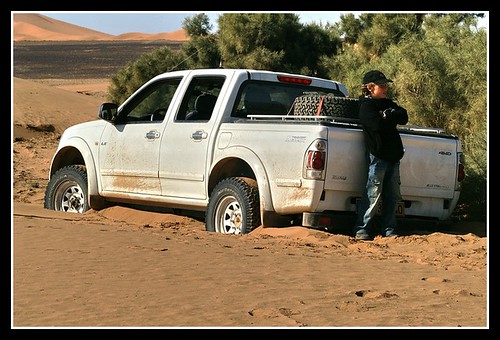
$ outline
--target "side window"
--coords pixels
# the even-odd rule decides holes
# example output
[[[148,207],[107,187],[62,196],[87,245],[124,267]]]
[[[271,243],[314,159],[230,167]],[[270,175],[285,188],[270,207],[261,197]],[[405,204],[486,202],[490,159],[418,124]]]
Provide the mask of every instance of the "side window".
[[[186,92],[175,120],[176,122],[183,121],[187,122],[194,121],[207,121],[211,118],[215,104],[225,80],[225,77],[221,76],[201,76],[193,78]]]
[[[135,97],[119,114],[121,120],[128,122],[162,122],[166,114],[175,92],[180,82],[181,78],[172,79],[160,80],[151,84]]]

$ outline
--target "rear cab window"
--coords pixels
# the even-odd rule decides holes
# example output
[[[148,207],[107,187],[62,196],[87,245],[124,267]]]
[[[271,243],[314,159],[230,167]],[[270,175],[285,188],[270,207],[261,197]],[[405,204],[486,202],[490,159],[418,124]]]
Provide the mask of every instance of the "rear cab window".
[[[245,118],[249,115],[287,115],[292,109],[295,98],[309,92],[318,92],[324,94],[332,94],[339,97],[346,97],[340,90],[320,88],[308,86],[302,86],[294,84],[271,82],[248,80],[242,84],[232,110],[231,117],[241,118]]]

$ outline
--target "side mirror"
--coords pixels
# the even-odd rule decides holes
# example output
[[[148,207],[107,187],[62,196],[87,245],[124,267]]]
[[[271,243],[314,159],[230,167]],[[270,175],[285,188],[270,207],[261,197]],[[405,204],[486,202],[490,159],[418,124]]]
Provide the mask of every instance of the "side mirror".
[[[98,117],[102,119],[110,122],[114,122],[116,120],[118,105],[114,103],[102,103],[98,111]]]

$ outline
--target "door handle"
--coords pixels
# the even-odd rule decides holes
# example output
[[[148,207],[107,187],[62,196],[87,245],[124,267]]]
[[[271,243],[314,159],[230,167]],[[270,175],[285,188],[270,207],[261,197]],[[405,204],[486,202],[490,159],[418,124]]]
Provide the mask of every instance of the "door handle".
[[[159,131],[154,130],[150,130],[152,131],[147,132],[145,137],[150,140],[157,139],[161,136],[160,135]]]
[[[205,139],[209,136],[208,135],[205,131],[201,130],[198,130],[192,134],[191,138],[196,141],[201,141],[199,140]]]

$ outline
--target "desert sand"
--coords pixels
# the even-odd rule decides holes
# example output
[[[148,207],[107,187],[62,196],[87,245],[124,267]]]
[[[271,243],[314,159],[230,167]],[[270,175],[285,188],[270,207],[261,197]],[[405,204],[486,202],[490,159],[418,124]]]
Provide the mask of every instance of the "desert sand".
[[[484,222],[454,222],[446,229],[434,229],[423,223],[415,222],[405,225],[399,237],[389,239],[377,237],[372,241],[358,241],[345,232],[315,230],[298,226],[283,228],[259,228],[247,235],[233,236],[206,232],[202,218],[146,211],[119,206],[78,215],[51,211],[43,208],[43,198],[51,159],[63,129],[76,123],[97,119],[97,110],[105,96],[110,79],[56,79],[36,80],[13,78],[12,144],[13,174],[12,181],[11,241],[12,275],[11,329],[16,330],[30,329],[101,328],[157,328],[180,329],[204,328],[323,329],[375,329],[396,328],[421,329],[466,328],[481,330],[490,328],[488,230]]]
[[[149,212],[118,206],[79,215],[51,211],[43,208],[43,199],[51,158],[56,149],[59,135],[65,127],[83,121],[97,119],[97,109],[108,86],[105,80],[88,80],[71,84],[55,81],[33,81],[14,78],[13,179],[12,253],[13,259],[13,327],[410,327],[488,327],[488,240],[484,223],[455,223],[444,231],[434,231],[418,224],[406,228],[400,237],[389,239],[378,237],[371,241],[357,241],[348,234],[322,231],[299,227],[277,228],[259,228],[247,235],[231,236],[205,232],[203,220],[173,214]]]

